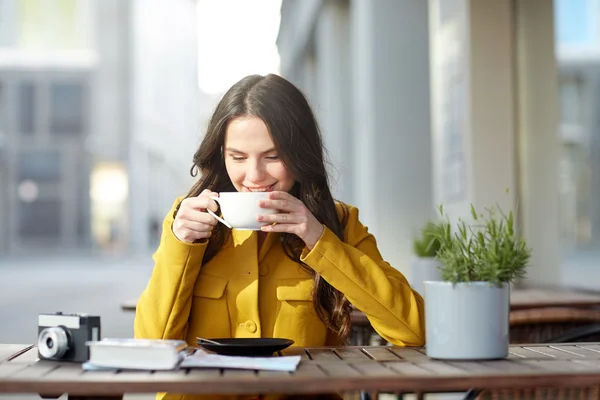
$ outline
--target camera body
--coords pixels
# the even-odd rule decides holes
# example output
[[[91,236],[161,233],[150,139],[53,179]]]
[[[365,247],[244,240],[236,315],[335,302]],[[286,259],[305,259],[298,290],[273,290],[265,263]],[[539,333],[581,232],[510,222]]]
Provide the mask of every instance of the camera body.
[[[55,313],[39,314],[38,319],[38,357],[43,360],[78,362],[86,362],[89,358],[89,350],[86,342],[100,340],[101,335],[100,326],[100,316],[92,316],[83,313],[65,314],[61,312]]]

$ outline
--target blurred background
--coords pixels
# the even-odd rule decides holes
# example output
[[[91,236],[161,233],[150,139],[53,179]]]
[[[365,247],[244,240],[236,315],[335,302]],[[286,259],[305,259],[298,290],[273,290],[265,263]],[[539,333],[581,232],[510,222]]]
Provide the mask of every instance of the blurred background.
[[[600,292],[600,0],[58,0],[0,0],[0,343],[32,343],[37,336],[37,313],[58,311],[94,313],[102,316],[103,336],[132,336],[133,311],[121,309],[124,303],[136,301],[153,268],[151,256],[158,243],[162,220],[176,197],[185,194],[194,181],[188,172],[215,103],[229,86],[249,73],[280,73],[305,91],[318,116],[332,164],[331,173],[335,197],[360,207],[362,220],[377,237],[383,257],[407,275],[413,235],[441,202],[453,218],[466,215],[471,202],[481,208],[498,202],[518,207],[518,217],[534,254],[526,284],[563,286]]]

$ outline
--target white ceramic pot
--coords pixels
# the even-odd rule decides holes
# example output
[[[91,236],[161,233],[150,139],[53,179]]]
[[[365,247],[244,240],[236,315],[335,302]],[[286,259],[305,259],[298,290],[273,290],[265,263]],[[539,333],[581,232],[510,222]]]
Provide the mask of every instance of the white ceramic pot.
[[[492,286],[487,282],[458,283],[454,286],[449,282],[442,282],[426,281],[425,286],[426,351],[428,356],[436,359],[467,360],[484,360],[505,358],[508,354],[509,342],[509,323],[510,289],[508,283],[501,287]]]
[[[441,265],[437,259],[433,258],[417,257],[410,258],[410,281],[411,287],[417,291],[422,296],[424,296],[424,287],[423,282],[428,281],[442,281],[440,268]]]

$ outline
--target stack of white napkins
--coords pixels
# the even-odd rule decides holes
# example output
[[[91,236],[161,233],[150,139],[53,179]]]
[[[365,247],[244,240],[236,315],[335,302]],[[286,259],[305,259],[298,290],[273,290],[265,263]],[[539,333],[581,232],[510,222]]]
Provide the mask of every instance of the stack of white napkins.
[[[96,342],[88,342],[90,353],[89,361],[83,364],[83,370],[114,370],[118,369],[141,370],[173,370],[179,368],[223,368],[278,371],[295,371],[300,361],[301,356],[263,357],[226,356],[209,353],[201,349],[196,349],[192,353],[184,341],[174,340],[126,339],[104,339]]]
[[[298,356],[264,357],[226,356],[209,353],[201,349],[197,349],[193,354],[186,356],[180,364],[180,368],[223,368],[242,369],[259,370],[282,371],[295,371],[302,357]]]

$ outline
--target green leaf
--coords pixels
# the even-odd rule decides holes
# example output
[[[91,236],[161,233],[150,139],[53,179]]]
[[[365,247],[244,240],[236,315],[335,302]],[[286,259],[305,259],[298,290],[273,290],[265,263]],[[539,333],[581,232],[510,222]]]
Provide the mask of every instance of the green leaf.
[[[440,261],[442,278],[455,284],[459,282],[486,281],[493,285],[499,286],[525,277],[527,267],[531,257],[531,250],[515,225],[515,213],[511,210],[505,214],[499,206],[485,208],[485,213],[478,213],[472,203],[470,209],[473,223],[469,224],[462,219],[458,219],[453,230],[448,218],[443,212],[443,205],[438,206],[442,222],[432,223],[428,229],[429,234],[437,239],[439,246],[435,257]]]

